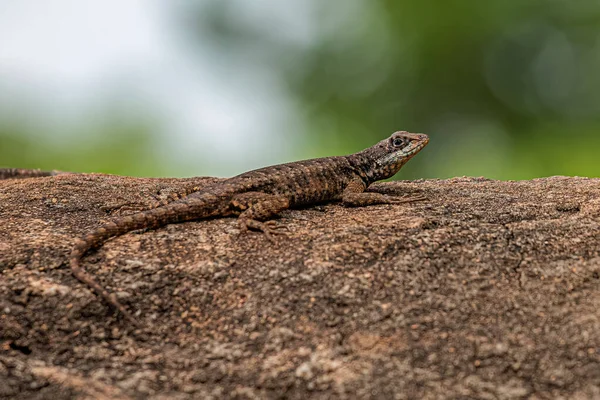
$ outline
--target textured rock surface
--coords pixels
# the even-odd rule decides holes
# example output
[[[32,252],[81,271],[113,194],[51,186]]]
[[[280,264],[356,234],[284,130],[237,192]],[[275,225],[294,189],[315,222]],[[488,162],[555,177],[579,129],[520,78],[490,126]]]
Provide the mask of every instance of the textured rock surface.
[[[600,398],[600,179],[554,177],[520,182],[502,182],[471,178],[385,183],[372,189],[391,194],[423,194],[430,200],[408,205],[384,205],[352,210],[334,204],[284,212],[280,221],[290,228],[289,236],[272,245],[258,232],[239,237],[235,219],[218,219],[167,226],[154,231],[134,232],[107,242],[100,250],[85,257],[84,266],[113,291],[151,329],[137,333],[71,276],[66,259],[74,239],[110,217],[111,208],[130,202],[141,207],[184,186],[205,184],[213,179],[139,179],[100,175],[68,175],[0,182],[0,398],[269,398],[283,396],[291,398],[429,398],[469,396],[494,399],[533,398]]]

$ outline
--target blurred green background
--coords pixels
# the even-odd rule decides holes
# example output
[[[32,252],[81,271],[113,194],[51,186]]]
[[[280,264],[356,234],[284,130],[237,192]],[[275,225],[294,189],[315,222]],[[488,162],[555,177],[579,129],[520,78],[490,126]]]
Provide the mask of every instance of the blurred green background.
[[[524,179],[553,175],[600,176],[600,3],[596,0],[507,1],[503,0],[379,0],[209,0],[193,2],[108,0],[99,2],[0,0],[0,166],[114,173],[138,176],[227,176],[274,163],[355,152],[399,130],[428,133],[432,143],[402,170],[400,178],[478,176],[500,179]]]

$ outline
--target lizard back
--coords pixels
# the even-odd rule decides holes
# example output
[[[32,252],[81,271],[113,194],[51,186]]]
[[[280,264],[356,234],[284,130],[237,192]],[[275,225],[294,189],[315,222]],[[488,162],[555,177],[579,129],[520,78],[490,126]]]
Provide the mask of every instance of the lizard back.
[[[276,165],[249,171],[217,183],[212,184],[189,195],[189,198],[204,197],[209,193],[219,197],[223,200],[236,194],[247,192],[259,192],[286,197],[290,203],[290,207],[340,199],[342,193],[348,182],[356,177],[358,173],[357,169],[351,165],[346,156],[338,156],[313,159]]]

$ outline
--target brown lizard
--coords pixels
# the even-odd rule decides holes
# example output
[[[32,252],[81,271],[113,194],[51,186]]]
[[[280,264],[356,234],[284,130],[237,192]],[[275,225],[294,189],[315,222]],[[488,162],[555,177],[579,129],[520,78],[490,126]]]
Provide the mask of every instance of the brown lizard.
[[[355,154],[306,160],[257,169],[204,187],[183,198],[158,207],[115,219],[105,224],[77,240],[70,256],[70,266],[73,274],[77,279],[91,288],[108,303],[133,323],[137,325],[135,318],[119,301],[115,295],[109,292],[81,267],[81,260],[87,251],[97,247],[110,238],[140,229],[154,229],[168,224],[213,217],[238,216],[239,225],[242,232],[252,229],[262,231],[270,241],[276,232],[269,219],[285,209],[329,201],[340,200],[347,206],[364,206],[376,204],[403,203],[420,200],[424,198],[396,198],[377,193],[364,191],[373,182],[391,177],[429,142],[428,136],[401,131],[369,148]]]
[[[51,171],[45,171],[37,169],[29,169],[7,168],[0,168],[0,180],[9,179],[18,179],[29,178],[42,177],[53,176],[62,174],[66,174],[66,172],[58,171],[55,170]]]

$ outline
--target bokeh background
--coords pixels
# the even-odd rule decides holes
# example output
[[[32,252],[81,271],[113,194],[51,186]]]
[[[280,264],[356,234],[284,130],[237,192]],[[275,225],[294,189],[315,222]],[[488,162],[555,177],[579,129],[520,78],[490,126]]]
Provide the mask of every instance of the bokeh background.
[[[431,144],[402,170],[400,178],[428,177],[479,176],[501,179],[524,179],[552,175],[600,176],[600,2],[596,0],[442,0],[220,0],[186,1],[108,0],[96,1],[64,0],[0,0],[0,166],[125,174],[136,176],[227,176],[270,164],[357,151],[400,129],[430,134]]]

